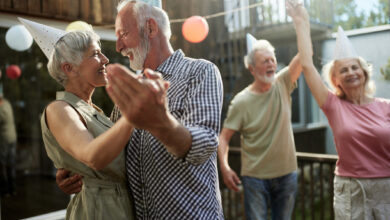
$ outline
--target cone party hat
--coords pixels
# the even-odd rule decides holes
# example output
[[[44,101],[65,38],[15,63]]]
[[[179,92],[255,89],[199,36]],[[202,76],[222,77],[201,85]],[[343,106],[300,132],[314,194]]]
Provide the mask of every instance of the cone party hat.
[[[21,18],[18,18],[20,22],[24,25],[31,34],[38,45],[44,53],[48,59],[49,59],[54,50],[54,46],[59,39],[67,33],[66,31],[45,25],[25,19]]]
[[[350,41],[341,27],[339,25],[336,40],[334,56],[334,59],[337,60],[348,58],[357,58],[358,56]]]
[[[161,0],[141,0],[141,1],[153,6],[158,8],[162,9],[162,5]]]
[[[248,33],[246,35],[247,50],[247,54],[251,53],[250,52],[253,48],[257,41],[257,39],[252,35]]]

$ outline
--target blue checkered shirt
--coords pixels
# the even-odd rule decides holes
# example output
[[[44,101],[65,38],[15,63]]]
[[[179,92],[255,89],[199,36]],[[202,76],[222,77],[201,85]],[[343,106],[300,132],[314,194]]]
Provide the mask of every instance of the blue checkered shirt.
[[[135,129],[126,150],[126,166],[129,184],[134,197],[137,219],[186,219],[223,219],[217,169],[217,151],[223,93],[223,86],[218,68],[210,62],[199,59],[193,59],[185,57],[182,51],[178,50],[159,66],[156,71],[162,73],[164,79],[170,82],[170,87],[168,91],[168,103],[171,114],[184,126],[188,129],[192,136],[192,146],[185,158],[177,158],[168,152],[162,143],[145,130]],[[115,107],[112,114],[113,122],[120,117],[119,109]]]

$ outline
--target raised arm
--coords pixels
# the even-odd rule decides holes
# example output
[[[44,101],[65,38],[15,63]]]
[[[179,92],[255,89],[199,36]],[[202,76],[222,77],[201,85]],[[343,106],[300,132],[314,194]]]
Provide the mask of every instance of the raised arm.
[[[235,171],[232,170],[229,165],[228,161],[229,143],[235,131],[227,128],[223,128],[219,137],[218,155],[221,172],[223,176],[223,180],[226,185],[228,188],[237,192],[238,190],[237,184],[241,184],[240,180]]]
[[[322,80],[318,72],[313,63],[312,54],[313,56],[312,43],[310,33],[310,24],[308,15],[306,9],[300,4],[296,3],[296,1],[286,1],[286,6],[288,14],[292,17],[296,31],[297,36],[297,40],[299,55],[305,78],[306,82],[318,104],[321,108],[325,102],[328,94],[328,89],[325,84]]]
[[[113,160],[117,157],[128,141],[132,131],[132,126],[127,122],[125,118],[121,119],[105,132],[95,138],[89,132],[83,122],[76,110],[66,103],[61,101],[56,101],[49,105],[46,110],[46,122],[50,130],[61,147],[67,152],[75,158],[93,169],[98,170],[103,168],[109,164]]]
[[[302,67],[300,61],[299,54],[298,54],[293,57],[294,58],[290,61],[289,66],[289,71],[292,83],[295,83],[301,74],[302,70]]]

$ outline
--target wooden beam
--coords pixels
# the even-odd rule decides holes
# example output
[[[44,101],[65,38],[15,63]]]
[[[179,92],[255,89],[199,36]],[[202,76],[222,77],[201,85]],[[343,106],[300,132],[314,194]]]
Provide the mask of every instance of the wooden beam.
[[[91,17],[90,14],[90,9],[91,3],[90,5],[90,0],[85,0],[81,1],[81,9],[80,7],[81,15],[81,19],[84,20],[89,21]]]
[[[0,0],[0,8],[3,9],[11,9],[12,7],[12,0]]]
[[[55,0],[42,0],[42,15],[46,17],[50,17],[55,16],[56,12],[57,14],[57,9],[56,5],[57,5]]]
[[[79,20],[80,16],[81,18],[80,9],[80,1],[78,0],[68,0],[68,8],[71,10],[68,10],[68,13],[69,17],[70,17],[75,20]]]
[[[16,11],[22,12],[27,11],[27,5],[25,1],[26,0],[13,0],[13,9]]]
[[[28,11],[33,14],[40,14],[42,13],[41,8],[41,0],[28,0],[28,4],[27,2],[28,7]]]
[[[102,3],[102,12],[101,10],[102,16],[102,22],[109,24],[113,24],[115,14],[114,16],[114,14],[116,10],[116,4],[113,2],[103,0]]]
[[[94,23],[101,23],[102,21],[102,13],[101,0],[92,0],[92,11],[93,19]]]

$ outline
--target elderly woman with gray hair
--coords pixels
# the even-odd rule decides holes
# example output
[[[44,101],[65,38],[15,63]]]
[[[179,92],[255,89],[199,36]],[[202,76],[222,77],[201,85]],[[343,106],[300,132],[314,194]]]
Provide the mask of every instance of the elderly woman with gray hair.
[[[124,155],[123,149],[128,141],[133,128],[124,117],[114,124],[105,116],[101,109],[94,105],[91,98],[96,87],[106,86],[107,82],[105,66],[109,61],[101,51],[99,38],[93,31],[76,31],[67,33],[58,40],[48,63],[48,69],[51,76],[64,87],[65,91],[58,92],[56,100],[49,104],[44,111],[41,120],[42,134],[48,156],[53,161],[56,168],[65,168],[73,173],[77,173],[83,176],[83,188],[71,200],[67,209],[66,219],[134,219],[133,207],[126,182]]]
[[[290,1],[287,5],[289,14],[293,19],[296,30],[300,57],[306,81],[316,101],[327,117],[334,135],[334,139],[339,158],[336,165],[334,184],[334,210],[336,219],[389,219],[390,213],[390,100],[373,97],[374,88],[370,80],[371,70],[365,60],[355,54],[347,38],[340,29],[337,41],[342,49],[333,61],[326,65],[324,74],[332,89],[328,89],[314,66],[312,58],[312,47],[310,33],[310,25],[307,11],[300,5]]]

